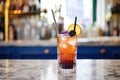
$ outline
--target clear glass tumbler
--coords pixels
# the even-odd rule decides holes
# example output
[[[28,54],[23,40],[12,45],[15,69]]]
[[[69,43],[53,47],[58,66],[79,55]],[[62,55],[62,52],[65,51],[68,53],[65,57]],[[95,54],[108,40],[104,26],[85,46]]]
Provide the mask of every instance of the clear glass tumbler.
[[[76,36],[72,36],[72,37],[66,34],[59,34],[57,38],[57,46],[58,60],[58,72],[76,72],[76,61],[77,47],[77,37]]]

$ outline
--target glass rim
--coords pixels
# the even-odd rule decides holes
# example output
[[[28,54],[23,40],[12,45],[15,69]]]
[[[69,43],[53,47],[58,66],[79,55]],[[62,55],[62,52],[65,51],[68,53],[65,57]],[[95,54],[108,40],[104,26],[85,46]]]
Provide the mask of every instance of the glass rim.
[[[71,36],[68,34],[57,34],[57,37],[63,36],[70,37],[77,37],[77,35],[73,36]]]

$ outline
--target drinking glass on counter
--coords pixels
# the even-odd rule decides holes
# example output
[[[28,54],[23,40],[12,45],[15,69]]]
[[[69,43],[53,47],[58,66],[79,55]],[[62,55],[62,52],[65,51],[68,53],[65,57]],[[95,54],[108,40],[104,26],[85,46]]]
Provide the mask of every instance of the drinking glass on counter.
[[[77,19],[77,17],[75,17],[75,21],[73,25],[72,23],[68,28],[68,30],[63,32],[59,33],[57,27],[58,27],[56,21],[55,16],[53,10],[51,10],[52,12],[53,17],[56,27],[55,27],[57,35],[57,47],[58,61],[58,72],[68,73],[72,72],[72,73],[76,72],[76,62],[77,48],[77,38],[79,34],[80,36],[81,30],[81,29],[79,25],[77,23],[76,25]]]
[[[57,38],[57,47],[58,51],[57,49],[58,53],[57,51],[58,55],[58,70],[59,72],[63,71],[70,72],[75,72],[76,70],[76,61],[77,47],[77,37],[75,36],[70,36],[67,34],[59,34]]]

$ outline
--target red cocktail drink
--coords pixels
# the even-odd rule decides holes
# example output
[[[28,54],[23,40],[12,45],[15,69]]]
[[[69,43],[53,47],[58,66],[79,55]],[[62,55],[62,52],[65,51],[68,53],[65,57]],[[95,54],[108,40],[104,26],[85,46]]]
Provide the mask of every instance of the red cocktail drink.
[[[77,37],[76,36],[72,36],[72,37],[66,34],[60,34],[57,39],[57,42],[58,46],[57,44],[58,52],[58,56],[59,68],[64,69],[75,69],[76,63],[76,58],[77,44]]]

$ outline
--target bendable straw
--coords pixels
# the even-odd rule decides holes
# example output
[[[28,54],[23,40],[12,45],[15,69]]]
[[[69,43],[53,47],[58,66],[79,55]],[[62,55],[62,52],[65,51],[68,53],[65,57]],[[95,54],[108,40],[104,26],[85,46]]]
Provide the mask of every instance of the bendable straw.
[[[74,28],[74,32],[76,28],[77,17],[75,17]]]
[[[55,29],[57,34],[59,34],[58,31],[57,26],[58,28],[55,17],[53,10],[52,8],[51,11],[53,16],[54,22],[56,26]]]

